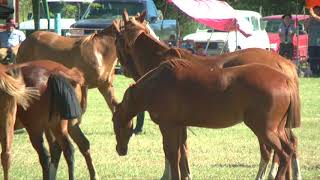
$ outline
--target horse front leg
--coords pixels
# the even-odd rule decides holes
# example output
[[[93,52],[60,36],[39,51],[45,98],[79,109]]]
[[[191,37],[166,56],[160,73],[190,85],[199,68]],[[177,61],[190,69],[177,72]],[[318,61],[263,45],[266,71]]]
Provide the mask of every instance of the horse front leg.
[[[187,142],[187,128],[185,127],[183,128],[182,129],[181,141],[180,150],[181,156],[179,164],[181,176],[181,179],[186,180],[191,180],[191,174],[190,167],[188,159],[189,159],[189,148]],[[165,163],[165,169],[164,171],[161,179],[171,179],[171,175],[170,164],[168,160],[166,158]]]
[[[180,147],[182,143],[181,139],[182,133],[182,128],[178,127],[162,126],[160,124],[160,128],[163,138],[163,147],[165,155],[166,160],[168,160],[170,165],[170,172],[172,180],[180,180],[181,178],[179,165],[180,157],[181,159]]]
[[[182,128],[181,143],[180,148],[181,158],[179,163],[181,175],[181,178],[185,180],[191,180],[191,173],[188,158],[189,160],[189,148],[187,142],[187,127],[183,127],[185,128]]]
[[[111,76],[113,77],[109,77],[109,80],[103,84],[98,87],[98,88],[100,92],[103,96],[109,107],[112,113],[115,111],[115,107],[118,103],[118,102],[115,97],[114,89],[113,84],[114,75]]]
[[[80,151],[84,157],[86,161],[87,167],[89,171],[91,180],[95,180],[98,179],[98,176],[95,169],[92,159],[90,151],[90,143],[89,141],[83,133],[79,126],[79,124],[76,124],[72,126],[69,126],[69,131],[70,135],[73,140],[77,145]]]

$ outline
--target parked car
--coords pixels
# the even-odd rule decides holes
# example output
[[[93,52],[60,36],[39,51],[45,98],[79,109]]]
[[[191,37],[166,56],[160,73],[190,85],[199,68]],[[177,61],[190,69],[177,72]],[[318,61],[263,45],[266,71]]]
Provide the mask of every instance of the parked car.
[[[77,19],[79,19],[83,14],[89,5],[92,0],[47,0],[49,8],[50,24],[50,30],[54,32],[54,16],[57,12],[61,14],[61,23],[62,35],[65,35],[68,30],[70,29],[71,25],[75,23]],[[24,30],[25,30],[27,35],[33,32],[35,28],[34,23],[33,14],[29,12],[28,16],[28,20],[24,21],[19,24],[19,29]],[[42,1],[40,1],[40,30],[47,30],[48,28],[48,23],[44,12],[43,7]]]
[[[269,39],[267,33],[264,28],[266,24],[262,21],[261,16],[258,12],[242,10],[236,10],[237,17],[241,17],[239,19],[243,21],[248,21],[252,27],[252,32],[251,36],[247,37],[238,31],[232,31],[228,32],[215,30],[205,26],[200,26],[195,33],[187,35],[182,39],[185,41],[190,41],[190,40],[194,42],[195,47],[200,48],[206,49],[207,44],[208,44],[207,53],[209,55],[217,55],[226,52],[232,52],[238,49],[243,49],[255,47],[265,49],[269,49],[270,47]]]
[[[105,28],[111,25],[113,20],[118,18],[122,18],[122,13],[125,8],[130,16],[133,16],[145,10],[146,10],[146,19],[153,30],[160,39],[161,40],[169,40],[170,36],[177,37],[177,21],[173,19],[167,19],[163,20],[163,17],[161,11],[157,9],[155,5],[153,0],[94,0],[90,5],[80,20],[73,24],[69,34],[71,36],[83,36],[88,35],[92,33],[100,31]]]
[[[293,54],[294,59],[299,60],[306,60],[308,55],[308,36],[304,28],[303,21],[310,17],[308,16],[310,15],[292,15],[293,20],[292,23],[293,27],[296,29],[296,33],[293,38],[294,50],[294,56]],[[279,52],[280,40],[280,38],[278,34],[278,30],[280,25],[282,21],[282,16],[284,15],[275,15],[271,16],[267,16],[262,18],[267,22],[266,29],[267,32],[269,37],[271,50],[276,51],[274,52]]]

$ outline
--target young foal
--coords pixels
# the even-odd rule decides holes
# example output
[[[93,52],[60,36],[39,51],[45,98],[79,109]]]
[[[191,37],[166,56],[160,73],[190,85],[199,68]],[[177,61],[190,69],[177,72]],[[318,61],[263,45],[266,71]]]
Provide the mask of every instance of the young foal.
[[[43,173],[43,179],[55,179],[57,169],[61,153],[63,153],[68,165],[69,175],[69,179],[74,179],[74,175],[73,171],[74,167],[73,147],[69,139],[69,135],[75,141],[86,160],[88,168],[90,172],[90,178],[95,180],[96,176],[91,157],[89,143],[83,134],[80,128],[76,118],[80,118],[81,112],[80,106],[85,110],[86,93],[83,93],[80,86],[85,82],[81,72],[76,69],[69,69],[60,64],[50,61],[37,61],[21,64],[11,65],[6,68],[11,69],[21,69],[26,86],[36,88],[40,93],[40,99],[34,102],[26,111],[18,107],[17,115],[17,119],[22,122],[28,132],[31,143],[38,154]],[[45,133],[49,145],[51,158],[50,164],[50,157],[44,145],[43,133]]]
[[[137,80],[151,69],[157,67],[160,63],[173,58],[179,58],[181,57],[189,61],[193,61],[195,62],[208,60],[215,63],[219,67],[224,68],[254,63],[264,64],[277,69],[287,74],[294,83],[297,92],[299,91],[298,84],[298,78],[294,64],[291,63],[285,59],[278,55],[261,49],[248,49],[231,53],[228,53],[220,56],[212,57],[195,56],[182,49],[177,48],[173,49],[161,43],[148,34],[148,31],[142,23],[144,19],[143,15],[137,18],[139,22],[135,21],[135,19],[129,20],[124,12],[123,18],[125,25],[123,31],[120,31],[119,22],[114,22],[119,33],[116,42],[118,56],[124,72],[127,76],[132,77]],[[262,179],[271,155],[270,150],[266,150],[260,143],[260,148],[266,151],[261,158],[260,167],[257,175],[257,179]],[[188,163],[188,148],[187,143],[181,148],[185,155],[185,163],[182,163],[181,170],[183,178],[190,176],[190,169]],[[294,178],[301,178],[300,170],[296,154],[294,152]],[[300,104],[299,93],[297,93],[297,110],[300,114]],[[293,122],[292,128],[300,126],[300,119],[297,119],[297,122]],[[270,174],[277,172],[277,164],[273,164],[273,169]],[[291,138],[295,138],[291,130],[290,131]],[[148,47],[148,51],[145,51],[145,47]],[[298,141],[295,139],[295,145]]]
[[[116,63],[116,55],[115,40],[116,32],[113,25],[111,26],[98,33],[93,34],[87,37],[79,38],[72,38],[60,36],[52,32],[38,31],[30,35],[26,40],[21,43],[16,59],[18,64],[19,63],[27,62],[36,60],[47,59],[60,63],[69,68],[77,67],[84,75],[86,83],[90,88],[98,88],[100,92],[104,97],[108,105],[112,112],[116,103],[113,86],[114,70]]]
[[[9,169],[11,164],[12,154],[11,156],[12,151],[12,147],[14,131],[14,126],[16,118],[17,104],[22,108],[27,109],[32,101],[39,98],[39,92],[36,88],[30,87],[26,87],[21,74],[17,71],[13,72],[7,71],[4,65],[0,65],[0,109],[1,113],[0,120],[0,140],[2,149],[1,156],[1,162],[3,169],[4,176],[4,180],[9,180]]]
[[[114,127],[117,143],[116,149],[119,155],[126,155],[127,151],[127,146],[133,130],[132,125],[132,118],[139,112],[147,110],[155,123],[159,125],[163,138],[163,146],[166,158],[170,163],[172,178],[176,180],[182,179],[179,169],[179,163],[181,156],[180,148],[185,144],[187,138],[184,130],[186,126],[192,126],[212,128],[224,128],[232,126],[243,121],[254,133],[257,137],[260,144],[269,148],[273,148],[280,159],[280,167],[275,179],[284,179],[292,154],[295,149],[291,140],[284,131],[292,123],[300,118],[299,114],[296,110],[297,103],[296,89],[294,83],[287,76],[276,70],[264,65],[258,64],[251,64],[225,68],[221,68],[214,63],[210,62],[193,62],[182,60],[170,60],[163,63],[158,67],[148,73],[133,85],[126,90],[123,100],[117,107],[113,117]]]

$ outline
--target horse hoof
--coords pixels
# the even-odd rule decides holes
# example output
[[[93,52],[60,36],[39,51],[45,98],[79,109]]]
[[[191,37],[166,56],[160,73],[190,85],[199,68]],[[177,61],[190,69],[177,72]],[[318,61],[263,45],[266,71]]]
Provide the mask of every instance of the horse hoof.
[[[98,175],[94,175],[96,176],[89,178],[92,180],[99,180],[100,179]]]

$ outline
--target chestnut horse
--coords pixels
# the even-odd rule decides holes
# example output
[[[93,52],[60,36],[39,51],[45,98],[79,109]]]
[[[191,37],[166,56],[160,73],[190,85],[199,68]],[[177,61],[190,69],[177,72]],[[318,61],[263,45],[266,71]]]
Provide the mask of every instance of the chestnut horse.
[[[279,169],[275,179],[284,179],[295,148],[289,134],[285,133],[285,127],[289,127],[300,118],[300,113],[296,111],[298,102],[294,82],[284,74],[268,66],[260,64],[252,64],[223,68],[219,67],[212,61],[202,61],[194,62],[177,59],[164,62],[144,76],[126,90],[123,100],[116,108],[113,118],[117,144],[116,149],[119,155],[126,155],[129,140],[133,132],[132,119],[138,112],[148,111],[154,122],[159,125],[163,140],[164,153],[170,164],[172,179],[177,180],[181,179],[179,168],[179,163],[181,156],[180,148],[184,146],[187,139],[185,131],[185,126],[191,126],[211,128],[226,128],[244,122],[256,135],[260,144],[268,150],[274,149],[280,160]],[[264,151],[260,149],[262,157]]]
[[[84,111],[86,104],[86,94],[80,86],[84,84],[84,79],[82,73],[76,69],[69,69],[58,63],[51,61],[41,60],[43,61],[35,61],[27,63],[6,66],[5,71],[8,72],[15,70],[21,70],[24,81],[27,87],[35,87],[40,93],[40,99],[31,104],[27,110],[18,107],[17,114],[17,118],[24,126],[29,134],[29,138],[35,150],[37,151],[43,172],[43,179],[55,179],[57,169],[61,153],[62,151],[67,162],[69,174],[69,179],[74,179],[74,161],[73,148],[69,136],[75,141],[86,160],[91,179],[95,179],[96,174],[92,162],[90,152],[89,142],[83,134],[80,128],[77,120]],[[48,152],[44,145],[43,133],[45,133],[50,149],[51,160]]]
[[[112,24],[111,26],[99,32],[86,37],[78,38],[74,38],[64,37],[52,32],[38,31],[28,36],[26,40],[21,43],[16,59],[17,63],[27,62],[36,60],[47,59],[60,63],[69,68],[76,67],[84,74],[86,84],[91,88],[98,88],[100,92],[104,97],[112,113],[116,102],[114,95],[113,81],[116,62],[115,36],[116,32]]]
[[[14,131],[14,126],[16,118],[17,105],[24,109],[27,109],[32,101],[39,98],[39,92],[36,88],[32,87],[26,87],[23,79],[21,73],[15,74],[8,71],[4,65],[0,65],[0,109],[1,113],[0,122],[0,139],[2,151],[1,154],[1,162],[3,169],[4,179],[7,180],[9,179],[9,169],[11,164],[12,154],[12,147]]]
[[[213,57],[206,57],[193,55],[185,50],[177,48],[172,49],[149,35],[147,30],[143,23],[144,19],[144,12],[140,17],[136,17],[137,21],[135,19],[129,20],[125,12],[123,18],[125,23],[124,30],[120,32],[119,22],[114,22],[118,32],[116,43],[118,56],[125,75],[132,77],[136,80],[153,68],[157,67],[160,63],[172,58],[181,58],[181,57],[190,61],[202,61],[209,60],[215,62],[218,66],[223,68],[253,63],[258,63],[267,65],[282,71],[290,77],[294,83],[297,92],[299,92],[298,83],[298,78],[295,65],[278,55],[261,49],[253,48]],[[262,157],[258,174],[257,175],[257,179],[262,179],[270,158],[269,154],[266,156]],[[296,152],[294,155],[294,178],[300,178],[301,176],[299,165]],[[188,177],[190,174],[190,169],[187,162],[188,156],[182,158],[186,158],[184,168],[180,167],[183,177]],[[269,175],[275,174],[278,167],[277,163],[274,163],[271,171]],[[297,93],[297,110],[300,114],[300,102],[299,93]],[[291,127],[300,127],[300,119],[296,122]],[[290,134],[294,140],[296,146],[297,140],[290,129]],[[183,146],[182,151],[188,151],[187,144]],[[148,51],[145,51],[145,47],[148,47]],[[188,155],[188,152],[185,152],[184,154]],[[262,146],[260,148],[265,149]]]

